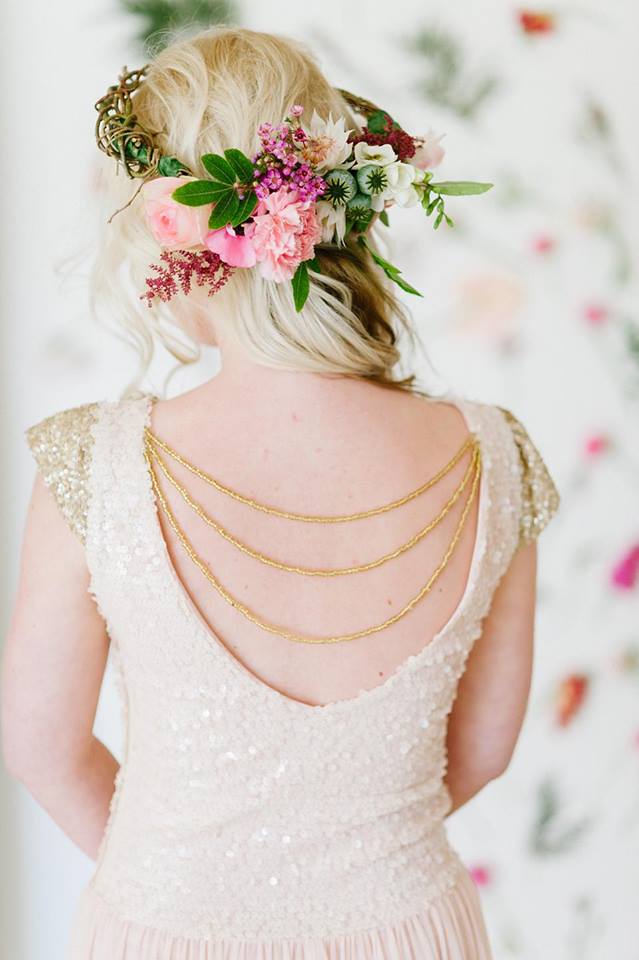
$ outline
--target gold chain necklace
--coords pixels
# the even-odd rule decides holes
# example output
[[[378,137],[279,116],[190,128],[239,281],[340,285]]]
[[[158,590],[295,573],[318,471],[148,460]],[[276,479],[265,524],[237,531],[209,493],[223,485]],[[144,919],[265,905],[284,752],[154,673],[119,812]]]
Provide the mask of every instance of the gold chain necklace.
[[[276,634],[292,641],[313,644],[335,643],[354,639],[375,633],[396,622],[409,612],[430,590],[446,566],[458,543],[468,515],[476,494],[481,473],[481,451],[477,448],[477,460],[472,486],[452,538],[442,559],[430,577],[417,594],[397,613],[380,623],[353,633],[319,638],[304,637],[261,620],[237,599],[232,596],[213,575],[206,564],[196,553],[178,524],[161,490],[148,453],[145,446],[144,455],[150,474],[152,485],[160,505],[177,537],[190,558],[209,582],[223,598],[249,620],[268,632]]]
[[[478,440],[473,433],[469,435],[462,446],[448,463],[440,471],[418,488],[406,496],[380,507],[348,515],[327,516],[302,514],[280,510],[261,503],[230,488],[190,463],[182,457],[164,441],[157,437],[149,428],[144,427],[145,442],[156,445],[192,473],[221,492],[257,510],[283,518],[308,522],[334,523],[362,519],[383,513],[409,502],[433,486],[449,472],[461,458],[469,446],[476,444]]]
[[[186,504],[208,525],[214,529],[225,539],[246,554],[266,564],[282,570],[309,576],[322,576],[327,577],[357,573],[376,568],[386,562],[399,556],[416,544],[438,525],[450,511],[466,487],[478,458],[478,444],[474,444],[471,458],[463,478],[437,516],[405,543],[393,551],[375,560],[360,565],[326,570],[301,567],[277,561],[253,549],[236,538],[209,516],[200,504],[196,502],[172,474],[151,443],[145,440],[145,450],[159,466],[168,482],[176,489]]]

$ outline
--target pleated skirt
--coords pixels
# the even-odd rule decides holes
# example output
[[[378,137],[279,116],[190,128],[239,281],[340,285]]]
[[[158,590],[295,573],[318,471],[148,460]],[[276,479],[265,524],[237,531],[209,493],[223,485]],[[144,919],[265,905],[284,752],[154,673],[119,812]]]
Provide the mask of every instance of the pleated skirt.
[[[90,887],[85,888],[77,906],[68,946],[67,960],[493,960],[478,893],[472,878],[466,870],[461,870],[458,882],[451,890],[424,905],[420,911],[392,924],[321,938],[263,940],[221,939],[205,939],[176,936],[170,932],[120,918]]]

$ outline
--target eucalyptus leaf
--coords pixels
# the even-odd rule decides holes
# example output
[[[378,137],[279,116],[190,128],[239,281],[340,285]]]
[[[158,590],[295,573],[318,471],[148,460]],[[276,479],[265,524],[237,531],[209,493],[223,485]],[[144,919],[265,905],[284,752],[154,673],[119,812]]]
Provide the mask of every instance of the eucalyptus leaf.
[[[230,185],[236,183],[236,177],[235,172],[228,160],[221,156],[216,154],[206,154],[201,157],[202,163],[206,170],[214,179]]]
[[[181,203],[190,206],[201,206],[215,202],[220,195],[220,185],[208,180],[197,180],[190,181],[172,191],[171,197]],[[226,187],[224,192],[228,191],[228,187]]]
[[[493,184],[467,181],[442,181],[444,182],[432,183],[430,185],[431,189],[439,194],[452,196],[473,195],[483,194],[492,188]]]
[[[293,294],[296,311],[300,312],[304,305],[308,297],[310,289],[310,282],[308,273],[307,262],[303,261],[299,265],[292,279]]]
[[[232,168],[238,180],[242,183],[252,183],[254,178],[254,166],[250,159],[239,149],[232,148],[224,151],[224,156]]]

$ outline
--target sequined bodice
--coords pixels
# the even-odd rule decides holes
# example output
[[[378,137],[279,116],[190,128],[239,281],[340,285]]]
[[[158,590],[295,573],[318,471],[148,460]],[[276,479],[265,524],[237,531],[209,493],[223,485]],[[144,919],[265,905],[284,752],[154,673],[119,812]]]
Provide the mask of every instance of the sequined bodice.
[[[143,426],[148,423],[152,398],[145,396],[94,405],[91,423],[91,458],[85,514],[73,518],[84,539],[92,593],[107,624],[124,712],[126,738],[109,819],[90,886],[123,917],[191,937],[272,938],[320,936],[363,929],[404,917],[455,884],[462,866],[443,829],[451,801],[443,781],[446,766],[445,731],[457,684],[496,587],[524,533],[525,496],[548,497],[548,486],[524,487],[523,444],[507,414],[496,406],[455,400],[481,445],[483,466],[475,548],[466,590],[452,618],[421,651],[405,660],[385,682],[350,699],[315,707],[286,697],[256,678],[214,637],[183,589],[166,552],[143,452]]]

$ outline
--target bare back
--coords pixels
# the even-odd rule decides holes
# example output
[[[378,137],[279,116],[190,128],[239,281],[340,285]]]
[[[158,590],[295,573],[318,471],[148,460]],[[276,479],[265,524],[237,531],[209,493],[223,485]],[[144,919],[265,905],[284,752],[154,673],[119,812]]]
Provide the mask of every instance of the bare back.
[[[312,388],[278,401],[245,391],[241,399],[214,383],[153,406],[149,428],[189,462],[238,492],[265,504],[296,513],[332,515],[364,511],[401,498],[433,476],[453,458],[470,434],[463,415],[455,405],[368,384],[345,381],[338,384],[314,382]],[[253,676],[288,698],[315,706],[352,697],[385,681],[407,657],[420,651],[451,617],[464,592],[473,552],[478,504],[475,497],[454,553],[430,591],[401,619],[377,632],[343,643],[298,644],[252,623],[217,593],[188,556],[164,514],[159,517],[173,566],[185,592],[208,629]],[[447,550],[465,504],[463,496],[436,527],[404,553],[372,569],[345,576],[305,576],[258,562],[208,527],[165,480],[162,487],[176,519],[196,551],[228,591],[267,622],[314,638],[355,632],[385,621],[419,592]],[[468,450],[447,475],[411,502],[378,515],[339,524],[305,523],[263,513],[216,490],[178,463],[169,461],[171,472],[205,511],[242,543],[281,563],[324,569],[361,565],[398,549],[443,509],[469,468]]]

